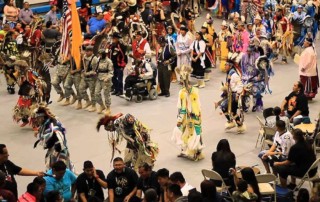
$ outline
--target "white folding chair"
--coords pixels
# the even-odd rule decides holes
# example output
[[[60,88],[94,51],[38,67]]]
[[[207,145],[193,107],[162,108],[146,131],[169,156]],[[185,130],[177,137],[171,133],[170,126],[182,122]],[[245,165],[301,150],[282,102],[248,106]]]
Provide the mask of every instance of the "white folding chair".
[[[257,148],[258,140],[259,142],[260,137],[263,138],[264,137],[263,134],[264,136],[264,131],[263,127],[265,126],[261,119],[257,116],[256,117],[259,123],[260,127],[258,135],[256,142],[255,148]],[[262,138],[261,141],[263,140]]]
[[[314,169],[317,168],[320,161],[320,158],[319,158],[317,159],[316,159],[314,163],[313,163],[305,174],[301,179],[301,177],[293,176],[291,177],[294,177],[301,180],[300,181],[299,183],[294,190],[295,191],[299,191],[302,186],[306,180],[307,181],[309,182],[310,190],[312,190],[312,181],[317,180],[315,179],[320,179],[319,177],[318,170],[314,176],[309,176],[309,172]]]
[[[266,126],[261,119],[257,116],[256,117],[259,123],[260,127],[258,137],[256,143],[256,148],[261,135],[261,150],[265,149],[265,146],[268,145],[272,145],[273,143],[274,142],[266,137],[274,136],[276,132],[277,131],[273,128]]]
[[[222,194],[223,191],[227,191],[227,193],[228,193],[230,197],[231,195],[228,189],[229,188],[224,181],[220,174],[212,170],[205,169],[201,169],[203,170],[201,171],[203,176],[204,176],[204,179],[210,179],[218,181],[221,181],[222,182],[221,187],[217,187],[217,192],[220,192]]]
[[[314,151],[315,155],[317,155],[317,151],[320,150],[320,147],[318,147],[320,140],[320,132],[318,133],[317,134],[314,138],[313,142],[313,146],[312,144]]]
[[[275,135],[276,131],[275,129],[267,126],[265,126],[263,127],[264,133],[264,138],[262,143],[261,150],[265,149],[265,146],[268,145],[272,145],[273,143],[272,139],[271,141],[270,138],[271,137],[273,137]],[[268,138],[269,137],[269,140]]]
[[[277,177],[273,174],[267,173],[269,174],[264,174],[256,175],[256,177],[258,184],[260,192],[262,196],[273,195],[274,197],[274,201],[276,202],[276,183]],[[272,201],[272,198],[270,198],[270,201]],[[272,182],[273,185],[269,184]]]

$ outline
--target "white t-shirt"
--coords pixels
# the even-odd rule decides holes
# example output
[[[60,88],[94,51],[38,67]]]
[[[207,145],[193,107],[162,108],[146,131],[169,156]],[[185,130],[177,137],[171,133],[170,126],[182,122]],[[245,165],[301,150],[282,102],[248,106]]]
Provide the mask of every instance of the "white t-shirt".
[[[276,116],[270,116],[266,118],[266,126],[276,129]],[[290,122],[288,117],[284,116],[280,116],[280,120],[284,121],[286,124],[286,129],[289,130],[290,130]]]
[[[189,192],[189,190],[193,189],[195,188],[186,182],[186,183],[181,189],[181,193],[182,191],[183,196],[188,196]]]
[[[273,145],[277,146],[276,152],[277,151],[281,151],[283,155],[289,156],[288,155],[289,151],[291,147],[291,146],[295,144],[295,142],[291,133],[287,131],[288,132],[286,132],[280,136],[278,131],[277,131],[274,138]]]
[[[237,73],[233,73],[231,76],[230,81],[230,87],[233,93],[234,92],[235,92],[239,94],[243,91],[243,85],[242,81],[240,77]]]

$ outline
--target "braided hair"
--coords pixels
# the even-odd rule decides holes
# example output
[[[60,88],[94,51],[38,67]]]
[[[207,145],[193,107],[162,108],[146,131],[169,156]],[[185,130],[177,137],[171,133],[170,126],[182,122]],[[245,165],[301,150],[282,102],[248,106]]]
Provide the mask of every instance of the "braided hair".
[[[273,111],[273,112],[276,117],[276,121],[279,121],[280,119],[281,110],[280,107],[278,107],[278,106],[274,108]]]

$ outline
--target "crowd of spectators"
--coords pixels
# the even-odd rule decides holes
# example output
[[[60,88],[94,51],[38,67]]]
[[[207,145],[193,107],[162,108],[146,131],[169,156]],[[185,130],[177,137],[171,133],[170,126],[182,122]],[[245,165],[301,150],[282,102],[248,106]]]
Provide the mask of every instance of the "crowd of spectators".
[[[217,192],[217,186],[221,186],[221,182],[206,179],[202,181],[198,190],[186,180],[182,172],[178,171],[170,173],[168,169],[164,168],[154,171],[152,167],[146,163],[141,164],[137,171],[126,166],[122,158],[116,157],[113,161],[113,168],[106,176],[102,170],[96,168],[90,160],[83,162],[83,172],[79,174],[75,174],[72,170],[67,169],[66,164],[62,161],[58,161],[53,164],[52,168],[45,173],[40,171],[35,171],[20,167],[16,165],[8,159],[9,155],[6,145],[0,143],[0,199],[10,202],[18,201],[22,202],[55,201],[88,201],[133,202],[137,201],[154,202],[182,202],[186,201],[193,202],[220,202],[233,200],[237,202],[248,201],[254,201],[258,202],[263,201],[263,197],[260,192],[255,173],[252,167],[247,167],[240,169],[236,167],[236,158],[230,147],[228,140],[222,138],[217,145],[217,151],[213,152],[212,159],[213,170],[220,174],[229,187],[230,197],[224,193]],[[266,162],[273,168],[274,174],[279,174],[280,182],[280,186],[287,187],[287,178],[289,175],[302,177],[316,158],[308,142],[305,141],[303,134],[298,128],[293,133],[294,144],[288,149],[288,158],[276,161],[270,159]],[[22,194],[18,194],[18,184],[15,179],[15,175],[32,176],[36,176],[32,182],[27,185],[26,192]],[[300,189],[296,201],[301,202],[317,201],[317,195],[318,191],[315,186],[311,198],[307,189]],[[285,128],[284,121],[278,120],[276,124],[278,129],[280,127]],[[310,171],[311,176],[315,174],[317,170]],[[270,151],[266,151],[263,155],[269,154],[271,155]],[[107,197],[103,192],[107,189]],[[292,190],[292,184],[288,187]],[[240,179],[238,173],[242,174]],[[311,157],[306,160],[306,156]],[[278,133],[283,130],[277,130]]]

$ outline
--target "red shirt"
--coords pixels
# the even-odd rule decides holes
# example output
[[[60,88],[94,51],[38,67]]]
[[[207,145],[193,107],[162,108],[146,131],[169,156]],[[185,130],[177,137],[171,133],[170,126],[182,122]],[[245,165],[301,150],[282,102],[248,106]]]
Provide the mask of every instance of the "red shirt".
[[[36,197],[27,192],[23,194],[18,200],[18,202],[36,202]]]
[[[29,38],[31,34],[31,30],[29,30],[25,32],[24,35],[27,39]]]
[[[288,26],[289,21],[288,20],[286,17],[283,17],[278,21],[277,16],[274,16],[274,23],[275,29],[276,31],[279,27],[278,26],[278,22],[280,26],[282,30],[283,34],[287,31],[291,30],[290,29],[290,26]]]
[[[133,56],[138,59],[142,59],[144,55],[145,54],[140,53],[138,50],[138,49],[143,50],[144,50],[145,45],[147,42],[147,40],[145,39],[141,39],[143,40],[139,43],[137,40],[133,41],[132,47],[133,51]]]
[[[31,45],[34,46],[39,46],[40,44],[41,36],[41,32],[42,34],[41,30],[37,29],[33,34],[31,37],[30,42]]]
[[[112,14],[113,16],[112,12],[106,12],[104,15],[104,20],[108,22],[111,22]]]

